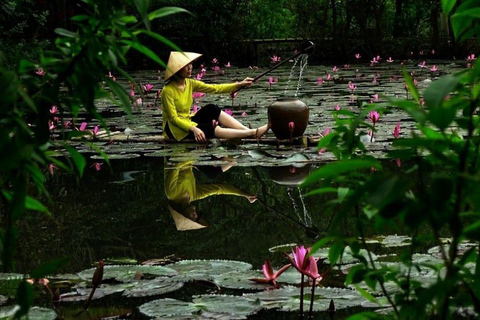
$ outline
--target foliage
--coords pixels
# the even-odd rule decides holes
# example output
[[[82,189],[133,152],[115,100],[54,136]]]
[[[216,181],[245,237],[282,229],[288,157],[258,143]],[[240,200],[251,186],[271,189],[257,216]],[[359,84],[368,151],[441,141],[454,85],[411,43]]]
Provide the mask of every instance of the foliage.
[[[391,100],[389,104],[404,111],[416,121],[417,130],[408,137],[395,139],[393,144],[396,149],[389,153],[392,160],[399,159],[403,165],[396,173],[383,173],[380,161],[370,156],[359,138],[361,130],[376,129],[365,120],[370,111],[388,112],[389,106],[364,106],[359,115],[346,111],[339,111],[336,120],[337,126],[335,132],[329,134],[319,142],[318,149],[326,148],[334,153],[339,161],[324,166],[309,177],[306,184],[319,184],[315,194],[324,191],[337,193],[337,199],[330,202],[329,213],[336,209],[331,231],[313,247],[318,248],[330,243],[329,258],[331,264],[335,264],[342,256],[342,252],[348,248],[362,263],[348,271],[347,284],[364,284],[373,291],[378,285],[392,307],[396,318],[403,319],[449,319],[463,307],[480,313],[480,294],[478,282],[480,275],[479,232],[480,203],[478,199],[480,164],[480,118],[478,114],[480,98],[480,65],[476,62],[473,67],[459,73],[442,77],[435,81],[421,93],[417,91],[409,74],[404,75],[413,100]],[[368,249],[365,236],[370,229],[380,232],[387,226],[409,234],[413,244],[401,253],[402,264],[383,267],[370,255],[366,257],[359,253],[361,248]],[[446,15],[450,15],[455,36],[460,40],[480,33],[480,6],[476,0],[465,1],[457,6],[455,0],[443,0],[443,7]],[[429,263],[415,262],[413,257],[424,245],[431,243],[438,245],[442,263],[439,267]],[[352,213],[356,218],[356,237],[344,238],[340,222]],[[435,271],[437,276],[434,282],[426,285],[412,276],[414,271]],[[464,241],[472,242],[476,245],[461,253],[459,246]],[[418,174],[418,183],[404,177],[406,172]],[[441,234],[447,234],[451,239],[449,245],[442,245]],[[396,285],[395,291],[387,290],[385,284],[392,280]],[[379,315],[364,314],[363,318],[375,318]],[[420,94],[424,95],[425,107],[421,105]],[[369,293],[363,291],[366,297],[375,300]],[[425,234],[424,229],[432,230]]]
[[[18,72],[0,70],[0,152],[6,156],[0,159],[0,180],[1,190],[0,197],[3,204],[3,228],[1,232],[1,260],[4,271],[14,270],[15,249],[18,243],[18,233],[16,225],[28,210],[49,214],[48,209],[34,197],[48,194],[45,185],[45,172],[48,164],[67,170],[73,168],[81,176],[85,167],[85,160],[77,150],[65,144],[64,146],[71,156],[69,164],[62,162],[55,157],[55,152],[49,150],[51,136],[49,128],[57,126],[63,127],[63,121],[70,116],[74,121],[81,112],[89,113],[103,123],[101,116],[96,112],[95,100],[101,97],[109,99],[128,113],[131,109],[130,101],[124,88],[108,77],[109,70],[131,80],[130,76],[121,68],[126,62],[125,54],[132,48],[160,65],[164,65],[163,61],[152,51],[139,42],[138,35],[144,35],[175,48],[172,43],[158,34],[149,30],[151,21],[184,10],[177,8],[162,8],[148,13],[148,1],[136,0],[132,3],[138,11],[130,16],[125,13],[122,1],[102,2],[83,0],[84,14],[78,15],[72,18],[77,27],[75,32],[60,28],[54,31],[60,36],[55,40],[56,50],[43,53],[38,63],[25,60],[19,62]],[[22,282],[18,288],[17,297],[20,308],[16,316],[21,316],[27,313],[32,301],[32,289],[30,283]],[[52,272],[57,262],[34,270],[37,278]],[[63,132],[69,138],[80,135],[77,131]]]

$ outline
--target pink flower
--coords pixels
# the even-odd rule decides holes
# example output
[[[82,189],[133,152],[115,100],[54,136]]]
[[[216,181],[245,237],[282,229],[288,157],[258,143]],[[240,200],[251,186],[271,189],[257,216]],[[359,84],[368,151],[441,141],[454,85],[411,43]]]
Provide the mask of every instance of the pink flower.
[[[350,65],[348,64],[346,64],[342,67],[345,69],[349,69],[350,67]]]
[[[435,50],[433,48],[431,51],[431,54],[435,54]]]
[[[230,109],[225,109],[224,111],[227,115],[232,116],[233,116],[233,111]]]
[[[356,53],[355,56],[356,59],[360,59],[361,57],[362,56],[358,53]]]
[[[354,90],[357,88],[355,84],[354,83],[350,81],[349,84],[349,89],[353,91]]]
[[[91,167],[95,167],[93,168],[97,171],[100,171],[101,169],[101,167],[103,164],[104,163],[94,162]]]
[[[269,259],[266,259],[265,262],[262,267],[262,270],[265,277],[264,279],[256,278],[252,278],[248,280],[264,284],[271,284],[275,287],[277,287],[276,279],[285,271],[292,265],[290,264],[284,266],[275,273]]]
[[[472,53],[471,55],[467,56],[466,60],[470,62],[474,60],[475,60],[475,54]]]
[[[400,123],[398,122],[395,127],[393,131],[392,132],[392,136],[393,134],[394,138],[398,138],[400,135]]]
[[[330,129],[329,127],[326,127],[323,132],[324,133],[319,134],[322,135],[324,137],[329,134],[331,130]]]
[[[421,61],[423,62],[419,65],[418,66],[423,69],[424,68],[426,68],[426,62],[425,61]]]
[[[430,69],[431,72],[435,72],[438,71],[438,67],[435,66],[437,65],[433,65]]]
[[[273,55],[271,58],[271,59],[273,63],[277,63],[277,62],[281,61],[281,57],[279,56]]]
[[[86,122],[82,122],[82,124],[80,126],[79,131],[85,131],[87,124]]]
[[[397,158],[395,161],[398,167],[401,167],[402,163],[401,164],[401,159]]]
[[[192,112],[195,113],[199,110],[199,109],[198,105],[194,104],[192,107]]]
[[[293,122],[289,122],[288,125],[289,132],[292,133],[294,131],[295,127],[295,123]]]
[[[378,94],[373,94],[375,95],[372,95],[374,101],[378,101],[379,99],[379,98]]]
[[[334,110],[339,111],[341,109],[340,104],[337,104],[334,108]]]
[[[231,98],[231,99],[235,99],[237,97],[238,93],[238,90],[237,92],[233,92],[229,94]]]
[[[35,73],[40,76],[44,76],[45,75],[45,71],[41,68],[37,68],[39,69],[36,69]]]
[[[97,126],[95,126],[93,130],[93,135],[96,136],[99,130],[99,127]]]
[[[215,71],[219,71],[220,69],[220,67],[218,66],[214,66],[213,69]]]
[[[418,86],[418,80],[417,79],[413,79],[414,86]]]
[[[391,57],[388,58],[390,59],[385,60],[389,63],[392,63],[394,60],[393,61]]]
[[[53,177],[54,171],[55,167],[56,168],[53,163],[50,163],[48,166],[48,170],[51,176],[52,175]]]
[[[331,74],[327,74],[326,80],[329,81],[331,80]]]
[[[337,72],[338,71],[338,67],[336,66],[334,66],[332,70],[333,72]]]
[[[203,73],[197,73],[194,78],[197,80],[201,80],[203,77]]]
[[[377,79],[378,78],[374,77],[372,82],[373,84],[377,84],[378,82],[377,83]]]
[[[135,96],[135,93],[133,89],[130,91],[130,96],[133,97]]]
[[[217,64],[218,62],[218,60],[215,56],[212,60],[213,65],[214,64]]]
[[[138,98],[136,101],[136,104],[139,105],[143,103],[143,102],[142,98]]]
[[[194,92],[192,95],[193,99],[197,99],[202,97],[205,96],[205,93],[198,92]]]
[[[310,248],[308,248],[308,249],[303,246],[299,247],[297,245],[294,250],[292,249],[293,260],[287,253],[287,257],[293,266],[300,272],[307,270],[308,265],[309,261],[308,262],[307,255],[309,254]]]
[[[423,106],[424,106],[425,103],[424,98],[420,98],[420,105]]]
[[[308,260],[307,266],[306,268],[302,273],[316,281],[319,280],[320,280],[324,277],[318,273],[318,268],[317,263],[318,259],[316,259],[312,256],[310,256]]]
[[[53,105],[50,110],[51,115],[52,114],[56,114],[58,112],[58,108],[54,105]]]
[[[268,81],[270,85],[275,82],[273,77],[269,77],[268,80]]]
[[[144,84],[144,90],[145,92],[149,92],[153,87],[153,85],[149,83],[148,82],[145,86]]]
[[[323,83],[323,79],[320,77],[318,78],[317,79],[317,84],[322,84]]]
[[[374,124],[378,122],[380,117],[380,114],[376,111],[370,111],[368,115],[368,119]]]
[[[245,110],[241,115],[243,116],[241,117],[246,117],[247,116],[247,112]]]
[[[64,128],[66,129],[70,128],[71,124],[71,122],[69,121],[65,121],[64,124]]]
[[[231,66],[230,62],[228,62],[225,66],[226,68],[230,68]]]

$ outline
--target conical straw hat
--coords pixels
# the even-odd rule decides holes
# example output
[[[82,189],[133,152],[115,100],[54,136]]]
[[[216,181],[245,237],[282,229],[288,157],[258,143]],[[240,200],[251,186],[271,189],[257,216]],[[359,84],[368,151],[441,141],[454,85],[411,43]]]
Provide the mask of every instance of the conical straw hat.
[[[205,228],[208,226],[199,223],[187,218],[183,215],[176,211],[169,205],[168,208],[175,222],[176,228],[180,231],[191,230]]]
[[[190,52],[182,52],[172,51],[170,54],[164,79],[167,80],[181,69],[198,58],[203,55],[201,54]]]

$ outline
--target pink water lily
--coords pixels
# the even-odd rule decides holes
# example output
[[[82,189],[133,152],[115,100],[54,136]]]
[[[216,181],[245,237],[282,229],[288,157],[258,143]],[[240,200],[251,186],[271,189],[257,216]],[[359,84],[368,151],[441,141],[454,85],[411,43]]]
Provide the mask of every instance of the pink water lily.
[[[475,60],[475,54],[471,53],[473,54],[471,54],[468,56],[467,56],[466,60],[470,62]]]
[[[50,114],[56,114],[58,112],[58,108],[54,105],[53,105],[50,110]]]
[[[132,89],[130,92],[130,96],[133,97],[135,96],[135,91]]]
[[[104,163],[94,162],[91,167],[93,167],[96,171],[100,171],[103,164]]]
[[[334,108],[335,111],[337,111],[341,110],[340,104],[337,104]]]
[[[428,67],[426,65],[426,61],[421,61],[423,62],[419,65],[418,66],[423,69],[424,68]]]
[[[148,83],[145,85],[144,86],[144,90],[145,92],[149,92],[154,86],[152,84]]]
[[[372,94],[373,100],[374,101],[379,101],[379,97],[378,94],[374,94],[373,96]]]
[[[372,82],[373,84],[377,84],[378,82],[377,83],[377,79],[378,78],[374,77]]]
[[[77,130],[81,131],[85,131],[87,124],[88,123],[84,122],[79,126],[81,127]]]
[[[328,81],[332,80],[331,74],[327,74],[326,80]]]
[[[388,58],[390,59],[385,60],[389,63],[392,63],[394,60],[393,61],[391,57]]]
[[[39,69],[36,69],[35,73],[40,76],[44,76],[45,75],[45,71],[41,68],[37,68]]]
[[[356,53],[355,56],[356,59],[360,59],[361,57],[362,56],[358,53]]]
[[[289,122],[288,125],[289,131],[292,133],[294,131],[295,127],[295,123],[293,122]]]
[[[51,162],[48,166],[48,170],[51,176],[52,175],[53,177],[54,171],[55,167],[56,168],[54,164],[52,163]]]
[[[93,135],[96,136],[97,135],[99,131],[99,127],[97,126],[95,126],[93,130]]]
[[[275,63],[279,62],[281,61],[281,57],[279,56],[273,55],[271,58],[272,62]]]
[[[220,69],[220,67],[218,66],[214,66],[212,69],[215,71],[219,71]]]
[[[243,116],[241,117],[246,117],[248,115],[246,111],[245,111],[244,112],[243,111],[241,115]]]
[[[370,111],[368,115],[368,119],[374,124],[375,124],[379,121],[380,115],[377,111]]]
[[[317,84],[322,84],[323,83],[323,79],[320,77],[318,78],[317,79]]]
[[[248,280],[264,284],[271,284],[276,288],[277,288],[277,284],[276,282],[277,278],[291,266],[291,264],[288,264],[279,269],[276,273],[274,271],[269,259],[266,259],[265,262],[262,267],[262,270],[265,277],[264,279],[260,278],[252,278]]]
[[[194,92],[192,95],[193,99],[197,99],[202,97],[205,96],[205,93],[198,92]]]
[[[230,109],[225,109],[224,111],[227,115],[232,116],[233,116],[233,111]]]
[[[212,60],[213,65],[214,64],[217,64],[218,62],[218,60],[215,56]]]
[[[332,70],[333,72],[337,72],[338,71],[338,67],[336,66],[334,66]]]
[[[310,252],[310,248],[305,248],[304,246],[300,246],[300,247],[296,246],[292,251],[293,259],[287,254],[286,253],[287,257],[293,266],[300,272],[307,270],[308,265],[308,261],[307,256]]]
[[[199,110],[199,109],[198,105],[194,104],[192,107],[192,112],[195,113]]]
[[[230,62],[228,62],[225,66],[226,68],[230,68],[231,66]]]
[[[346,64],[342,67],[345,69],[349,69],[350,68],[350,64]]]
[[[435,72],[438,71],[438,67],[435,65],[433,65],[430,69],[431,72]]]
[[[238,94],[238,92],[233,92],[229,94],[232,100],[236,98]]]
[[[395,127],[393,131],[392,132],[392,136],[393,134],[394,138],[398,138],[400,135],[400,123],[398,122]]]
[[[353,93],[354,89],[355,91],[357,87],[356,86],[353,82],[350,81],[348,85],[349,88]]]

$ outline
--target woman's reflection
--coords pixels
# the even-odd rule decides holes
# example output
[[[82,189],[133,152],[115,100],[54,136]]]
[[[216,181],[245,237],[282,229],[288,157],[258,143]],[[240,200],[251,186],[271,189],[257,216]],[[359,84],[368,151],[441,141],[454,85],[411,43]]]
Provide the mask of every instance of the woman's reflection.
[[[165,191],[168,201],[168,208],[176,224],[177,230],[190,230],[208,227],[193,202],[214,195],[232,195],[246,197],[250,203],[256,202],[257,197],[241,190],[233,185],[223,184],[197,184],[193,171],[194,169],[205,172],[210,177],[217,175],[231,167],[231,165],[220,167],[193,167],[193,161],[186,161],[174,165],[168,164],[165,165]]]

